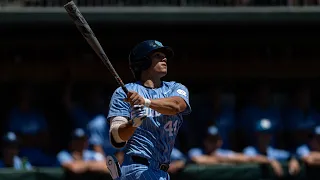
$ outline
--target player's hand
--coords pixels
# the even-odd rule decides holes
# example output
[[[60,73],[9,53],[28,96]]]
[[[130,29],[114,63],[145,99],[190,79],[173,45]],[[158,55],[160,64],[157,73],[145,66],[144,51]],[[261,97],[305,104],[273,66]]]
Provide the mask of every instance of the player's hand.
[[[145,102],[144,98],[137,93],[138,92],[133,91],[129,91],[128,95],[127,93],[127,98],[124,100],[132,105],[130,106],[137,105],[144,105],[145,103]]]
[[[170,163],[170,166],[168,170],[169,173],[175,173],[179,171],[185,167],[185,162],[181,160],[177,160],[179,161],[174,161]]]
[[[273,169],[275,174],[279,177],[283,176],[283,170],[281,165],[278,161],[274,160],[270,162],[270,164]]]
[[[289,172],[289,174],[292,175],[297,175],[300,171],[300,166],[299,162],[295,159],[291,159],[289,162],[289,168],[288,166]]]
[[[142,123],[143,121],[146,117],[146,113],[145,109],[143,105],[133,105],[131,109],[131,113],[132,125],[134,127],[139,127]]]

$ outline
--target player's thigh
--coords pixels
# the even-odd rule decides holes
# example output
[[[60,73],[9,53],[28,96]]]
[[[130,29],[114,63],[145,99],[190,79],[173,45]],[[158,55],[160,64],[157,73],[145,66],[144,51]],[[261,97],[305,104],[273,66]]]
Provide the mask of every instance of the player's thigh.
[[[164,172],[165,171],[149,169],[147,166],[135,164],[131,164],[131,165],[122,166],[121,170],[122,172],[121,180],[170,180],[168,173]]]
[[[139,180],[150,180],[148,179],[157,180],[170,180],[170,176],[166,172],[159,170],[147,169],[149,170],[144,171],[140,176]]]

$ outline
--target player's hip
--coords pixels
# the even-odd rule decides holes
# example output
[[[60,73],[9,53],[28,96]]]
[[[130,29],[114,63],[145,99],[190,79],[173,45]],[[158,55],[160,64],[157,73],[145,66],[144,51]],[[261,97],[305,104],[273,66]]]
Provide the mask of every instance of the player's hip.
[[[167,170],[169,169],[169,164],[165,163],[162,164],[152,160],[139,156],[126,154],[124,158],[124,161],[122,165],[123,168],[127,166],[131,167],[129,168],[139,169],[143,171],[148,170],[148,171],[152,171],[155,173],[167,174]]]
[[[122,175],[120,179],[121,180],[170,180],[170,177],[168,173],[163,171],[159,170],[152,169],[144,165],[138,164],[129,164],[125,165],[122,165],[121,169]]]

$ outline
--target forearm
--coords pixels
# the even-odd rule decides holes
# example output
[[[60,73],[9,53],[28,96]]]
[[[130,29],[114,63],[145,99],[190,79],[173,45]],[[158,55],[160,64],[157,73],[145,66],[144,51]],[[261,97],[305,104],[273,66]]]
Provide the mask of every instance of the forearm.
[[[220,162],[216,157],[212,156],[200,156],[192,158],[192,162],[193,161],[197,164],[202,164],[206,165],[213,164],[219,164]]]
[[[104,150],[103,149],[101,145],[94,145],[93,148],[93,150],[99,153],[100,153],[105,156]]]
[[[154,110],[162,114],[167,115],[175,115],[183,111],[187,107],[183,99],[179,97],[169,97],[167,98],[151,99],[151,103],[149,107]]]
[[[228,157],[219,157],[219,161],[226,163],[246,163],[250,162],[249,158],[241,155],[234,155],[236,156]]]
[[[320,165],[320,159],[319,154],[311,153],[311,154],[302,158],[303,161],[309,165]]]
[[[99,172],[108,172],[108,169],[106,165],[104,164],[107,164],[103,161],[101,162],[91,161],[93,162],[88,162],[89,169],[90,171]]]
[[[253,156],[255,157],[250,157],[250,162],[256,163],[260,163],[265,164],[270,163],[270,162],[267,157],[263,156]]]
[[[320,153],[318,152],[311,152],[309,156],[313,159],[317,161],[320,161]]]
[[[82,161],[78,161],[76,162],[70,163],[62,165],[62,167],[74,173],[82,173],[88,170],[88,166],[87,166],[86,162]]]
[[[124,141],[128,141],[134,133],[136,129],[136,127],[133,127],[131,123],[128,122],[128,123],[120,125],[118,131],[119,137]]]

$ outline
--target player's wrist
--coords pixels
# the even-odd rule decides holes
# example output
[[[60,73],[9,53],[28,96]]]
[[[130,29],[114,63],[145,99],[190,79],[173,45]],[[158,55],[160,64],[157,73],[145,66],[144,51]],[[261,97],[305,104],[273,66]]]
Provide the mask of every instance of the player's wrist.
[[[144,105],[145,107],[149,107],[151,104],[151,100],[146,98],[144,98],[144,103],[145,101]]]

